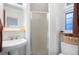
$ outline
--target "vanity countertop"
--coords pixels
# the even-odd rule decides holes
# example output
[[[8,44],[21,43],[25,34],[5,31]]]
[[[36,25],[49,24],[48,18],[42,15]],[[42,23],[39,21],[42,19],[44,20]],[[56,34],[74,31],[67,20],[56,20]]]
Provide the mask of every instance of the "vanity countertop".
[[[28,31],[24,28],[3,28],[3,32],[14,31],[21,32],[25,32]]]

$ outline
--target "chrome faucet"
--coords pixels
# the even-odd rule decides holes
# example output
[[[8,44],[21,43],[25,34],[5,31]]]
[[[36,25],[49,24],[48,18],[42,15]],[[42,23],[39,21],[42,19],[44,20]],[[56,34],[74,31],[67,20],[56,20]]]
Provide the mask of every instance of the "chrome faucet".
[[[18,35],[14,38],[17,39],[18,39],[19,35]]]
[[[12,39],[13,41],[13,37],[9,37],[11,41]]]

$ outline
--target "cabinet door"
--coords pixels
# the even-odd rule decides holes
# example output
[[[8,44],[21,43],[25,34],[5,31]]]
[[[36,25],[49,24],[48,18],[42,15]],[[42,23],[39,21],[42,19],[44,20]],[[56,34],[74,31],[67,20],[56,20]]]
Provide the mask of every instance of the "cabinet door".
[[[0,3],[0,53],[2,50],[2,30],[3,26],[2,28],[3,22],[3,5],[4,4]]]

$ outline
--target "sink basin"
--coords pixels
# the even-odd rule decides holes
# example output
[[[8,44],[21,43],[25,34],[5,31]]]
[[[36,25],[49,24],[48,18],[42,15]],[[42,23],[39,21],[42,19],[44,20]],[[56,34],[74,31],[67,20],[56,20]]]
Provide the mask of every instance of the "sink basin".
[[[27,41],[26,39],[13,39],[15,40],[11,40],[3,41],[3,45],[2,46],[4,51],[16,50],[16,49],[25,45],[26,45]]]

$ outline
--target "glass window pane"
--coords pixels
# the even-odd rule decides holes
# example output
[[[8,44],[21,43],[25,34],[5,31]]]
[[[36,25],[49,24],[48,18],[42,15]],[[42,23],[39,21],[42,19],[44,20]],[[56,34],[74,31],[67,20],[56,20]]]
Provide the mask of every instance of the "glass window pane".
[[[66,22],[65,27],[66,25],[65,30],[68,31],[72,31],[73,25],[73,13],[71,12],[72,13],[67,13],[66,16]]]

